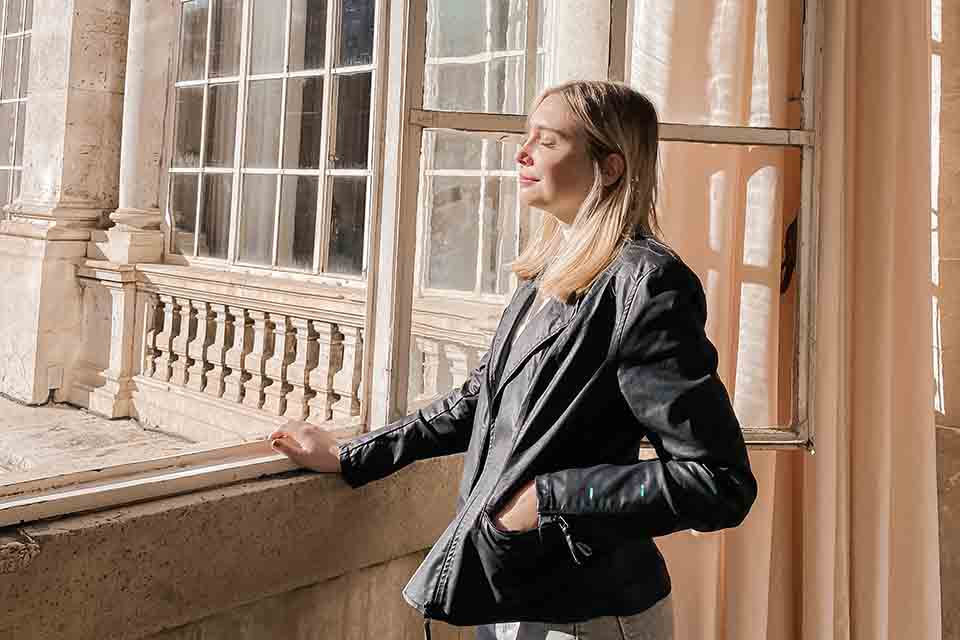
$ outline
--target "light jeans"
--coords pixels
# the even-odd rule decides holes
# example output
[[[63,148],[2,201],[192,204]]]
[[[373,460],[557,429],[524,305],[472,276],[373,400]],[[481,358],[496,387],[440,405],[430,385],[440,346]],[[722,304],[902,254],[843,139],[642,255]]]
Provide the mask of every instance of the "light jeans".
[[[635,615],[601,617],[578,623],[562,624],[527,622],[503,623],[477,627],[476,640],[673,640],[673,607],[670,595],[648,609]]]

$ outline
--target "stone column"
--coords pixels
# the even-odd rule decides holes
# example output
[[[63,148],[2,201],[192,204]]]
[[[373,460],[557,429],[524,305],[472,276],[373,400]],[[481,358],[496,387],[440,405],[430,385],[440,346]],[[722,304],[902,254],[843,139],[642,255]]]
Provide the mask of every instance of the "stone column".
[[[45,402],[52,391],[67,386],[80,351],[82,299],[75,268],[85,260],[90,233],[117,204],[121,119],[130,0],[35,0],[31,51],[21,197],[9,207],[9,219],[0,223],[0,347],[0,392],[32,404]]]
[[[161,231],[161,197],[164,120],[168,113],[167,97],[170,86],[180,0],[131,0],[130,5],[130,21],[123,106],[123,134],[120,154],[119,207],[109,218],[117,224],[106,232],[108,241],[103,250],[108,260],[117,263],[158,262],[162,255],[163,235]]]

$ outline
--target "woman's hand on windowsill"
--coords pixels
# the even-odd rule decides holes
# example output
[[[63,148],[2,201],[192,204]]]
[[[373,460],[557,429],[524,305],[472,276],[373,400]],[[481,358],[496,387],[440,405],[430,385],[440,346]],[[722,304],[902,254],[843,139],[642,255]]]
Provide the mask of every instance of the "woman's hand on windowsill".
[[[298,421],[290,421],[271,433],[268,437],[272,449],[285,455],[298,465],[320,472],[340,472],[340,465],[338,443],[328,431],[309,423]]]

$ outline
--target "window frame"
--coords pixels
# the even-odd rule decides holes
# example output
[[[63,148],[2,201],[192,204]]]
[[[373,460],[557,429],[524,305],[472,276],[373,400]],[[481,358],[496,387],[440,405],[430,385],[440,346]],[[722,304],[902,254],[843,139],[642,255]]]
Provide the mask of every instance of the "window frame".
[[[201,267],[265,276],[278,274],[336,286],[366,287],[370,270],[372,235],[382,167],[379,139],[382,125],[378,120],[382,98],[383,54],[385,26],[381,18],[390,0],[374,0],[373,58],[369,64],[337,67],[334,63],[340,44],[341,1],[327,1],[323,68],[295,71],[289,71],[290,42],[293,0],[281,0],[285,6],[282,72],[251,74],[252,19],[253,1],[242,0],[238,71],[236,75],[212,77],[210,73],[214,13],[213,4],[222,0],[209,0],[205,42],[204,79],[182,81],[177,79],[182,52],[183,6],[192,0],[179,0],[175,49],[171,67],[173,75],[168,91],[173,113],[164,145],[166,162],[163,168],[161,208],[164,212],[164,263]],[[276,265],[279,251],[280,204],[283,176],[309,176],[319,179],[312,267],[307,270]],[[283,163],[288,81],[297,78],[323,78],[320,156],[319,166],[314,169],[284,168]],[[329,152],[335,142],[337,124],[336,77],[367,74],[371,77],[367,169],[340,169],[332,167]],[[332,217],[333,179],[340,176],[360,176],[366,178],[362,266],[359,275],[328,271]],[[245,167],[246,123],[250,83],[279,79],[282,84],[278,157],[277,168]],[[273,238],[271,244],[271,266],[241,261],[239,242],[244,182],[249,175],[275,175],[277,179],[273,216]],[[200,215],[204,194],[204,175],[231,175],[231,188],[227,254],[224,259],[198,255]],[[210,86],[236,83],[237,89],[233,167],[223,168],[205,166]],[[196,167],[173,167],[177,118],[177,89],[193,86],[204,87],[199,157]],[[177,252],[175,246],[176,226],[171,208],[171,190],[174,175],[196,175],[198,180],[194,219],[194,243],[192,255]]]
[[[25,121],[28,108],[28,87],[21,86],[24,76],[24,62],[29,75],[30,50],[32,45],[33,17],[31,11],[28,28],[27,11],[27,0],[17,0],[20,4],[21,22],[22,30],[7,33],[7,2],[3,2],[0,6],[0,54],[0,70],[3,65],[5,56],[4,49],[7,40],[17,39],[18,59],[16,74],[16,98],[0,98],[0,105],[16,104],[13,122],[13,146],[10,150],[12,163],[8,165],[0,165],[0,171],[7,171],[7,202],[0,203],[0,207],[11,204],[18,198],[22,181],[24,144],[21,119]],[[16,157],[18,146],[21,155],[19,164]],[[31,46],[24,46],[29,39]]]

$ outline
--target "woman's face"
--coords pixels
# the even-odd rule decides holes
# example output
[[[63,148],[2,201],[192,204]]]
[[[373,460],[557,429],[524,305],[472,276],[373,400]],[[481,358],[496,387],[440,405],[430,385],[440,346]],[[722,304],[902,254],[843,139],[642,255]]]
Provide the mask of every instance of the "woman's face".
[[[518,181],[521,201],[525,204],[548,212],[566,224],[572,223],[580,206],[592,187],[594,180],[593,164],[588,155],[585,141],[577,131],[574,118],[560,95],[550,95],[541,102],[530,117],[527,139],[520,148],[516,157],[519,173]]]

